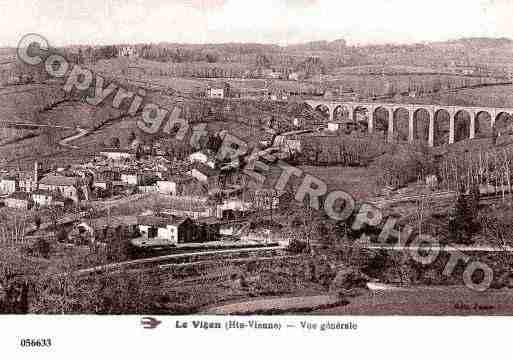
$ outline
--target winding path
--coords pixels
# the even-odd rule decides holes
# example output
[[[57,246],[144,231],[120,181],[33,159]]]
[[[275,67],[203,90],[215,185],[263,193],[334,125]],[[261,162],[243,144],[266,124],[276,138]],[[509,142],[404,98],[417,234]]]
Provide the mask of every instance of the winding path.
[[[87,135],[92,131],[77,127],[76,129],[78,133],[75,134],[67,137],[59,141],[59,145],[62,147],[73,149],[79,149],[80,147],[68,144],[71,142],[77,140],[82,137]]]

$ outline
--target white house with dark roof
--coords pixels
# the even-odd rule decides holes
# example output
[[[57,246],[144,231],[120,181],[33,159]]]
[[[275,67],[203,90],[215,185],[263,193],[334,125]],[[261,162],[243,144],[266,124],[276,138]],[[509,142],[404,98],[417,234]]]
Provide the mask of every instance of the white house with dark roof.
[[[121,182],[131,185],[138,186],[143,184],[144,178],[144,174],[140,172],[133,170],[128,170],[124,171],[121,171]]]
[[[78,177],[69,177],[58,175],[48,175],[39,180],[39,189],[45,191],[54,192],[58,192],[65,198],[72,199],[75,203],[80,201],[78,188],[82,183],[82,179]]]
[[[136,154],[130,150],[116,149],[104,149],[104,150],[100,152],[100,155],[107,158],[115,161],[128,160],[134,159],[136,158]]]
[[[4,201],[6,207],[16,209],[23,210],[27,210],[31,208],[33,204],[32,199],[31,201],[30,195],[24,192],[15,192],[11,194]]]
[[[17,191],[18,183],[17,179],[13,177],[3,177],[5,178],[0,178],[0,195],[12,194],[13,193]]]
[[[216,182],[218,180],[220,173],[219,171],[212,168],[200,162],[196,162],[198,163],[195,163],[189,174],[196,179],[201,182],[210,183]]]
[[[20,191],[24,191],[25,192],[30,193],[38,189],[38,181],[36,181],[32,178],[24,178],[26,179],[21,179],[19,182],[19,187]]]
[[[194,178],[188,175],[166,175],[161,179],[156,182],[158,192],[164,194],[171,195],[175,196],[183,193],[188,184],[196,180]]]
[[[209,87],[206,92],[206,96],[210,98],[224,98],[225,96],[225,90],[224,88],[216,87]]]
[[[156,186],[157,184],[157,191],[162,194],[172,195],[176,195],[177,193],[177,184],[175,181],[163,179],[164,180],[161,180],[157,181]]]
[[[215,168],[215,162],[212,158],[212,157],[202,151],[198,151],[198,152],[193,153],[189,156],[189,160],[193,163],[199,162],[204,164],[212,168]]]
[[[168,244],[173,244],[193,242],[195,235],[194,224],[192,220],[188,218],[162,217],[151,216],[140,216],[138,219],[138,225],[139,231],[143,237],[149,241],[154,240],[158,240],[160,243],[164,242]]]

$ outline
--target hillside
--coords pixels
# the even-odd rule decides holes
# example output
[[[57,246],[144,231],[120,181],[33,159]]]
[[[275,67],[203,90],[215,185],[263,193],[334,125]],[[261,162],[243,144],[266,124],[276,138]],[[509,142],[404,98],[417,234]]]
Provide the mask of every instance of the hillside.
[[[308,69],[307,74],[310,78],[320,72],[326,74],[343,67],[374,65],[380,66],[396,65],[420,67],[439,70],[454,66],[484,66],[488,70],[503,77],[512,64],[513,47],[512,40],[503,38],[465,38],[452,41],[409,44],[393,44],[350,46],[342,39],[331,41],[320,41],[284,46],[264,44],[178,44],[174,43],[142,44],[132,45],[140,58],[175,65],[195,64],[204,67],[215,67],[239,74],[261,68],[287,68],[297,71],[305,70],[305,64],[314,61],[320,61],[316,69]],[[116,57],[118,45],[96,47],[78,46],[69,47],[62,49],[72,57],[88,62],[95,62]]]
[[[226,101],[202,100],[192,95],[211,84],[209,78],[196,77],[202,74],[214,75],[237,74],[260,67],[288,66],[312,74],[322,72],[316,81],[299,82],[295,81],[235,78],[213,78],[222,81],[227,81],[235,91],[256,90],[267,88],[289,92],[304,91],[308,88],[339,89],[350,95],[354,92],[364,99],[389,93],[397,93],[390,101],[420,103],[436,103],[452,105],[475,105],[505,107],[513,107],[512,85],[484,86],[499,81],[493,78],[493,68],[473,75],[445,73],[459,66],[477,65],[489,62],[494,66],[512,68],[513,41],[508,39],[470,38],[443,42],[406,45],[389,45],[347,46],[344,40],[323,41],[285,46],[254,44],[221,44],[199,45],[176,44],[136,45],[145,55],[138,58],[121,58],[99,59],[89,66],[102,75],[115,78],[123,83],[129,82],[131,87],[147,89],[148,100],[169,108],[180,98],[191,108],[189,119],[196,123],[208,122],[210,131],[217,132],[225,128],[254,144],[266,136],[266,127],[272,117],[278,130],[289,130],[294,117],[307,117],[306,123],[316,122],[318,118],[298,103],[287,103],[239,100],[229,105]],[[73,134],[74,130],[25,130],[1,129],[0,134],[0,157],[9,164],[31,161],[36,155],[46,156],[56,163],[63,156],[81,156],[100,148],[113,137],[126,138],[131,132],[136,131],[136,119],[119,120],[120,112],[109,108],[93,107],[65,97],[58,85],[49,83],[0,87],[0,121],[12,121],[86,128],[93,132],[77,142],[84,149],[77,151],[59,148],[58,141]],[[413,97],[396,95],[412,89],[426,91],[423,95]],[[13,49],[3,49],[0,53],[6,59],[11,58]],[[83,48],[75,46],[64,50],[75,52]],[[13,67],[9,64],[0,68],[4,73]],[[178,76],[176,72],[186,69],[185,76]],[[177,64],[176,55],[187,61]]]

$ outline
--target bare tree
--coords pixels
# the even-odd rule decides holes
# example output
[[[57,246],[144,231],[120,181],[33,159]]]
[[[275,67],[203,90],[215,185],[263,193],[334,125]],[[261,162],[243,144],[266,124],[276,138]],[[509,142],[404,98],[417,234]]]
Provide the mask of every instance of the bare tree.
[[[10,245],[24,243],[25,241],[25,236],[27,228],[27,219],[26,217],[16,213],[14,213],[4,220],[2,222],[0,225],[0,243]]]

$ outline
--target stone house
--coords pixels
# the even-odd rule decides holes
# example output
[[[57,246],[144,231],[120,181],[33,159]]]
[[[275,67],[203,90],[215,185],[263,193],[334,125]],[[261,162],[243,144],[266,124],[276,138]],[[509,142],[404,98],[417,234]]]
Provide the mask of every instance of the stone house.
[[[208,184],[209,188],[213,188],[218,187],[219,183],[220,176],[220,172],[202,163],[195,163],[193,167],[190,172],[190,175],[200,182]]]
[[[57,192],[61,194],[64,198],[70,199],[77,204],[80,200],[80,193],[79,189],[82,183],[82,179],[78,177],[69,177],[58,175],[47,175],[40,180],[39,185],[39,190],[47,191],[52,192]]]

